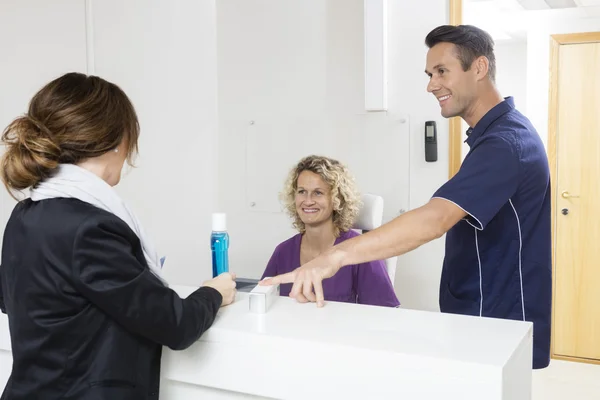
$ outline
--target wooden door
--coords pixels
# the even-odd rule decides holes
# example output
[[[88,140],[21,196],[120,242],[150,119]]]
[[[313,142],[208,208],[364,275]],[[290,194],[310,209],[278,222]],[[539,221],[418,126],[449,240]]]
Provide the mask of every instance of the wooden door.
[[[555,148],[550,147],[554,171],[554,221],[555,229],[554,246],[555,252],[554,289],[553,353],[556,358],[565,358],[591,362],[600,362],[600,73],[600,42],[600,34],[560,35],[553,51],[554,62],[552,72],[555,93],[551,92],[551,120],[550,138]]]

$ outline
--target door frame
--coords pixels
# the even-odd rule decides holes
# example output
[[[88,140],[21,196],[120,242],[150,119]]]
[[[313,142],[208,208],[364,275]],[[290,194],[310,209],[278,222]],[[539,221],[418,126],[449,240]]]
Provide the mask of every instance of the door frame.
[[[552,262],[552,311],[551,334],[551,357],[560,360],[573,361],[594,364],[600,364],[600,360],[596,360],[565,356],[555,354],[554,347],[555,330],[556,278],[556,267],[555,263],[556,253],[556,240],[557,236],[556,227],[556,207],[557,193],[558,189],[555,183],[558,175],[557,150],[557,140],[558,88],[559,49],[561,45],[592,43],[600,43],[600,32],[586,32],[582,33],[560,34],[550,35],[550,71],[548,125],[548,135],[547,150],[550,169],[551,189]]]
[[[458,171],[462,162],[462,146],[461,117],[453,117],[449,119],[449,150],[448,179],[452,178]],[[450,25],[461,25],[463,17],[463,0],[449,0],[449,21]]]

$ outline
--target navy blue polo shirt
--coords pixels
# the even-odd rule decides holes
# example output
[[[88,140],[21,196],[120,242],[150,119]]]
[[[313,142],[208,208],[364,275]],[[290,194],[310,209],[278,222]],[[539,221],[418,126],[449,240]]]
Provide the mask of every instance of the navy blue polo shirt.
[[[440,308],[443,312],[509,319],[532,321],[534,325],[533,368],[544,368],[550,363],[551,304],[551,214],[549,169],[546,152],[538,134],[528,119],[514,108],[513,98],[509,97],[488,112],[468,133],[467,142],[470,148],[457,174],[438,190],[433,196],[451,201],[464,210],[468,215],[447,232],[445,253],[440,288]]]

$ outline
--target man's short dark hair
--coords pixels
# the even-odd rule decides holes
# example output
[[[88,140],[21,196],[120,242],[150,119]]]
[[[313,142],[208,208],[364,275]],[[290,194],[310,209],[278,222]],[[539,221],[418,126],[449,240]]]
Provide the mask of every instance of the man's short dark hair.
[[[494,52],[494,42],[491,36],[483,30],[474,26],[468,25],[460,25],[456,26],[448,25],[444,25],[436,28],[429,33],[425,39],[425,43],[429,49],[440,43],[453,43],[456,47],[457,57],[460,61],[464,71],[468,70],[475,59],[481,56],[485,56],[489,61],[489,68],[488,75],[493,82],[495,81],[496,63]]]

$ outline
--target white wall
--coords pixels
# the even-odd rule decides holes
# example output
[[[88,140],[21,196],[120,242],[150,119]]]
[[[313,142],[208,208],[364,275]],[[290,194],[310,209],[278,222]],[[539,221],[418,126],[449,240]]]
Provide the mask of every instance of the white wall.
[[[176,284],[200,284],[211,275],[209,237],[211,212],[215,207],[217,196],[217,90],[215,0],[128,0],[90,0],[93,41],[86,49],[85,0],[63,0],[49,2],[45,0],[13,0],[0,2],[0,47],[4,50],[0,67],[0,121],[3,128],[13,118],[26,110],[27,103],[36,90],[53,78],[69,71],[86,72],[86,56],[88,51],[94,61],[90,71],[121,86],[131,98],[137,110],[141,125],[140,154],[136,168],[128,173],[116,189],[129,201],[153,239],[161,255],[166,255],[165,272],[167,279]],[[2,227],[15,204],[2,192]]]
[[[507,42],[500,42],[495,45],[496,66],[496,82],[499,90],[503,97],[513,96],[515,101],[515,105],[522,113],[527,114],[527,43],[524,39],[523,41]]]
[[[427,48],[423,43],[427,33],[437,26],[448,23],[448,2],[444,0],[429,0],[420,2],[404,1],[389,1],[389,25],[390,33],[388,45],[390,49],[389,60],[389,99],[390,107],[409,113],[411,117],[410,138],[410,208],[413,209],[426,203],[438,187],[448,180],[448,122],[441,116],[438,102],[433,95],[426,92],[427,77],[424,73]],[[396,277],[396,286],[399,297],[405,307],[429,310],[438,310],[439,284],[444,251],[444,237],[401,257]],[[424,122],[428,120],[436,120],[438,129],[438,162],[429,163],[424,160]]]
[[[27,111],[29,101],[36,91],[47,82],[68,71],[86,71],[85,3],[81,0],[59,0],[51,2],[43,0],[2,0],[0,4],[0,48],[2,52],[0,64],[0,128],[1,132],[13,120]],[[16,203],[0,185],[0,237],[2,237],[5,225]],[[4,148],[0,146],[0,154],[4,152]]]
[[[217,116],[215,0],[129,0],[101,0],[93,2],[95,73],[121,85],[131,98],[138,112],[141,126],[140,153],[136,169],[129,172],[118,188],[119,192],[129,200],[153,238],[160,253],[167,256],[164,268],[167,279],[173,284],[200,284],[211,275],[210,267],[210,212],[215,208],[217,196],[216,174],[218,141]]]
[[[290,222],[277,205],[277,194],[289,169],[304,155],[319,153],[338,158],[350,167],[362,192],[375,192],[384,195],[386,204],[385,217],[390,220],[402,209],[414,208],[424,204],[447,177],[447,123],[441,116],[435,98],[426,92],[427,79],[424,72],[426,50],[424,39],[429,30],[447,21],[446,1],[429,1],[420,8],[401,2],[389,1],[389,113],[369,113],[364,112],[363,0],[306,0],[281,3],[265,1],[222,0],[217,3],[219,90],[219,207],[228,214],[228,226],[231,236],[231,269],[246,277],[259,277],[276,245],[293,234]],[[436,310],[444,241],[439,240],[400,258],[396,281],[397,291],[403,306]],[[432,119],[438,121],[439,133],[438,163],[424,162],[423,140],[424,122]]]

